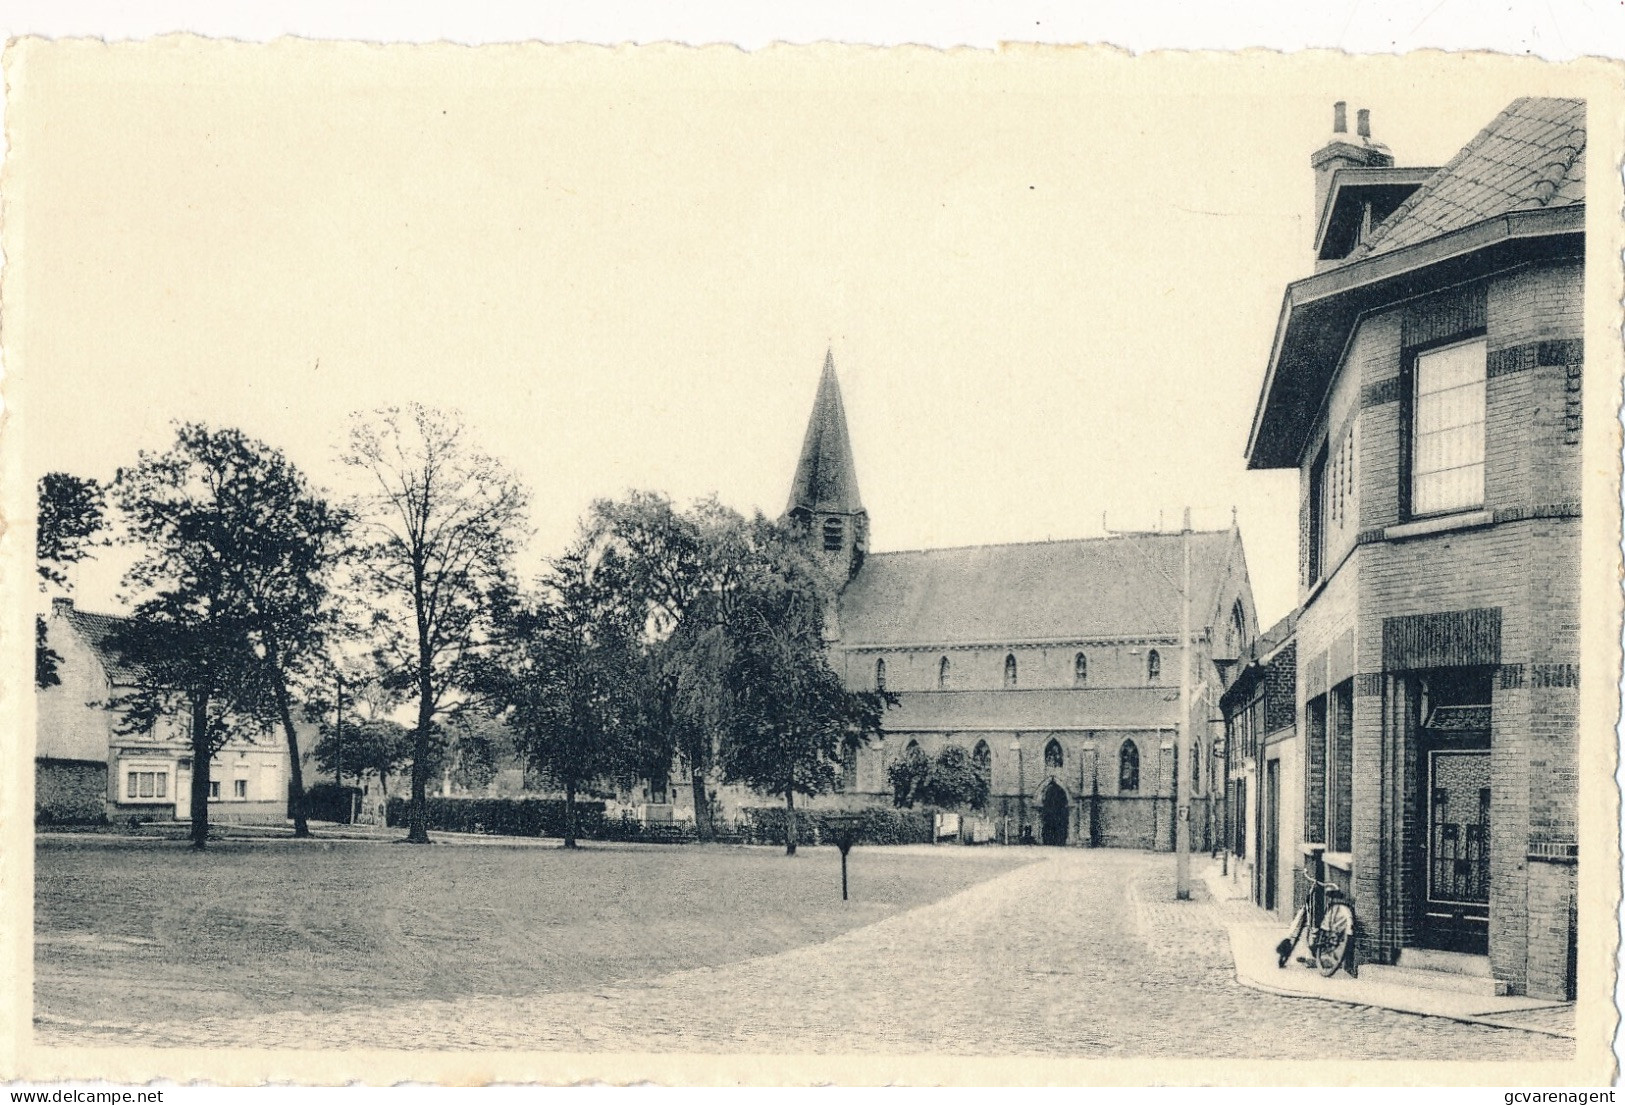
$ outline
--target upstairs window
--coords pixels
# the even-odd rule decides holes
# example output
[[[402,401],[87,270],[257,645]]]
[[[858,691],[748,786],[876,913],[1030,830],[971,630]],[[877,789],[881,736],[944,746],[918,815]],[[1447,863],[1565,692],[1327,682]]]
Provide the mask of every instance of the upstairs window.
[[[1161,661],[1159,652],[1153,648],[1147,655],[1147,677],[1149,683],[1158,683],[1161,675]]]
[[[1410,514],[1416,517],[1477,508],[1484,502],[1486,342],[1481,338],[1419,353],[1415,358],[1411,419],[1411,445]]]
[[[843,520],[838,517],[831,517],[824,521],[822,530],[824,551],[838,551],[843,547],[844,539],[844,529]]]
[[[1011,653],[1006,658],[1004,664],[1004,687],[1014,689],[1017,685],[1017,660]]]
[[[1082,652],[1078,652],[1074,659],[1074,686],[1082,686],[1086,684],[1088,671],[1087,656]]]
[[[949,686],[950,668],[950,660],[945,656],[940,659],[938,669],[937,684],[940,689],[945,689]]]
[[[1120,748],[1119,757],[1119,782],[1118,789],[1120,793],[1137,792],[1139,788],[1140,768],[1139,750],[1133,740],[1125,740]]]
[[[874,677],[875,690],[883,693],[886,689],[886,665],[884,659],[876,659]]]
[[[1061,745],[1057,740],[1051,739],[1045,747],[1044,754],[1045,768],[1051,770],[1060,770],[1064,765],[1064,753]]]

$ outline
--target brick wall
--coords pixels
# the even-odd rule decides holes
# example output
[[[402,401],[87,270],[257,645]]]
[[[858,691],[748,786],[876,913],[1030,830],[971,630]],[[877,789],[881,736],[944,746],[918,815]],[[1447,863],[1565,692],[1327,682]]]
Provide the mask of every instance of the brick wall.
[[[1526,859],[1534,845],[1560,853],[1576,834],[1580,445],[1575,391],[1583,371],[1581,265],[1565,262],[1525,269],[1367,317],[1360,325],[1299,472],[1306,504],[1309,465],[1329,433],[1333,441],[1352,417],[1357,449],[1359,544],[1339,569],[1340,553],[1328,548],[1326,567],[1336,575],[1304,594],[1308,603],[1298,624],[1300,722],[1305,697],[1333,681],[1318,671],[1343,634],[1353,630],[1353,890],[1361,904],[1363,953],[1382,960],[1414,938],[1421,887],[1417,738],[1406,719],[1402,682],[1383,663],[1383,619],[1471,610],[1498,611],[1500,663],[1492,710],[1491,958],[1493,970],[1515,990],[1551,994],[1568,954],[1565,886],[1572,886],[1572,869]],[[1406,345],[1448,339],[1465,327],[1484,332],[1487,350],[1485,504],[1495,524],[1400,540],[1386,539],[1383,529],[1401,522],[1402,378]],[[1312,740],[1305,746],[1306,821],[1315,818],[1313,784],[1322,769]],[[1350,414],[1347,381],[1358,381],[1358,408]]]

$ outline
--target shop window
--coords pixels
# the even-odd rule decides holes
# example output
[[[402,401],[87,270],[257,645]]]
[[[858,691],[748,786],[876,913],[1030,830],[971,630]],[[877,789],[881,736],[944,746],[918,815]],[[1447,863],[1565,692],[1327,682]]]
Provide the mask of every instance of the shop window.
[[[167,772],[159,771],[128,771],[127,775],[126,794],[127,799],[162,799],[167,797]]]

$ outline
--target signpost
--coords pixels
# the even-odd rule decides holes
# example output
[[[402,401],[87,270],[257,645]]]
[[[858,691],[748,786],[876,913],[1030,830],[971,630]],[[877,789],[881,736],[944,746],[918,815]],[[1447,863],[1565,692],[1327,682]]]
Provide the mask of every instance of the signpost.
[[[849,851],[857,841],[862,817],[856,814],[839,814],[826,817],[825,821],[830,830],[830,838],[840,850],[841,858],[841,880],[843,901],[848,900],[848,884],[847,861]]]

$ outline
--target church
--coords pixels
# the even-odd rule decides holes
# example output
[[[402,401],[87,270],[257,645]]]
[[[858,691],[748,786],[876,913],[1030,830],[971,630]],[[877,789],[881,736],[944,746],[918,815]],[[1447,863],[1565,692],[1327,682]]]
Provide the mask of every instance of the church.
[[[960,839],[1171,850],[1174,840],[1175,744],[1180,712],[1183,535],[1178,531],[1082,539],[883,552],[869,551],[869,518],[862,502],[843,402],[832,355],[827,355],[785,510],[831,575],[838,594],[829,629],[832,662],[852,690],[890,690],[900,702],[886,713],[884,738],[847,756],[837,793],[808,803],[826,808],[893,804],[886,768],[915,747],[932,759],[949,744],[964,749],[990,786],[983,809],[962,811]],[[1191,607],[1192,844],[1200,850],[1219,838],[1223,787],[1218,700],[1229,668],[1250,642],[1257,624],[1239,529],[1190,533]]]

